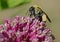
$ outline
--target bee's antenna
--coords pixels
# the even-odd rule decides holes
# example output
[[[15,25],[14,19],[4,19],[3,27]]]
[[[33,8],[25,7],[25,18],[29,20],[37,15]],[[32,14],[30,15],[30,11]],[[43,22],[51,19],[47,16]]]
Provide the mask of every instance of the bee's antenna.
[[[26,15],[30,15],[28,13],[28,11],[27,9]]]

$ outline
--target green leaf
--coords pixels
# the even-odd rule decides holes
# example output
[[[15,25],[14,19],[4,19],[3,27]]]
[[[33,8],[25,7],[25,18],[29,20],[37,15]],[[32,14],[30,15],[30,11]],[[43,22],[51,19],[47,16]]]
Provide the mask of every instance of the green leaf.
[[[26,2],[29,2],[29,0],[8,0],[8,6],[10,7],[14,7],[20,4],[22,4]]]

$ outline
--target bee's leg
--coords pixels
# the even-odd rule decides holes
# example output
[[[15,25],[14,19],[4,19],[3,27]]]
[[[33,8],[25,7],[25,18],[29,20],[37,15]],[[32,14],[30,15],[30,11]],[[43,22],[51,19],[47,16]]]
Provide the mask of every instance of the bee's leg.
[[[28,15],[31,17],[32,17],[32,14]]]
[[[46,23],[46,21],[42,21],[45,23]]]

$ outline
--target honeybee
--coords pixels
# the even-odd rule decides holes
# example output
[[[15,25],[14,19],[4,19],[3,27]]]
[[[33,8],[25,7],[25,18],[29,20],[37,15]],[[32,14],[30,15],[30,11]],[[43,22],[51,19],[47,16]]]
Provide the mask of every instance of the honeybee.
[[[33,5],[35,6],[31,6],[28,11],[29,12],[29,16],[32,17],[34,17],[36,20],[38,18],[40,22],[42,22],[40,21],[46,22],[47,18],[48,20],[51,24],[51,21],[47,14],[37,5]]]

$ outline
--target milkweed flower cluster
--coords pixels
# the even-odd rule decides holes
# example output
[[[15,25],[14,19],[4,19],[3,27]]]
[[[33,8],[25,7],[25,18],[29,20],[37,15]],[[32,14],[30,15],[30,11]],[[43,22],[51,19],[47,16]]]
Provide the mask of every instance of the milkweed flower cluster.
[[[46,27],[46,23],[45,22],[41,22],[37,19],[32,18],[30,17],[26,17],[16,16],[12,19],[5,19],[4,24],[1,24],[0,27],[0,42],[51,42],[55,39],[54,36],[51,36],[52,34],[50,29]]]

